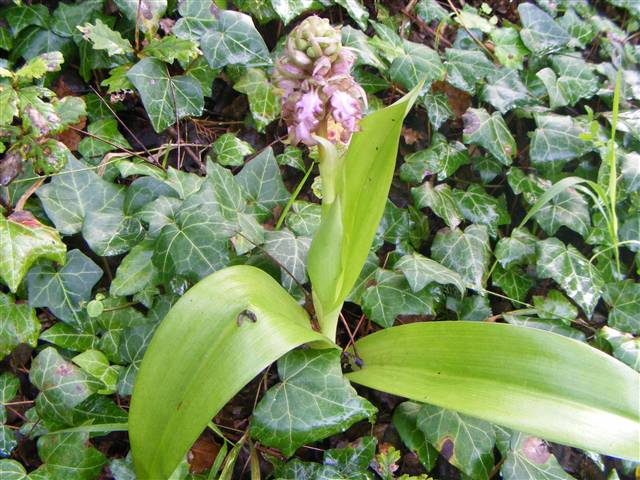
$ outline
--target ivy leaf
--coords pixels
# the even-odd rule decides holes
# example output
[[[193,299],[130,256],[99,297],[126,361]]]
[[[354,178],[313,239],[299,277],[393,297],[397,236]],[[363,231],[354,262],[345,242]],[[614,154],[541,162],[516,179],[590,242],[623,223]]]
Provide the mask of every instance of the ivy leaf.
[[[495,442],[495,435],[491,424],[456,412],[429,405],[423,405],[418,415],[417,425],[428,440],[440,453],[447,461],[458,468],[467,475],[474,478],[487,480],[494,465],[493,449]]]
[[[3,107],[0,111],[0,126],[9,125],[12,123],[14,117],[18,115],[18,94],[10,85],[4,84],[0,86],[0,101]],[[6,183],[4,180],[2,184]]]
[[[51,17],[51,28],[58,35],[66,37],[73,37],[77,32],[77,26],[82,25],[88,22],[97,14],[102,10],[103,0],[88,0],[78,4],[71,4],[60,2]]]
[[[133,247],[129,253],[122,261],[118,267],[116,274],[110,286],[110,294],[114,296],[125,296],[132,295],[142,290],[149,285],[154,285],[159,275],[159,273],[152,261],[154,250],[154,242],[149,240],[145,240]]]
[[[508,28],[499,28],[493,29],[490,33],[490,37],[494,45],[494,53],[502,65],[506,67],[521,70],[523,69],[523,62],[526,56],[529,52],[522,42],[517,30],[514,28],[506,27]]]
[[[278,231],[269,231],[265,232],[265,237],[264,250],[280,264],[282,265],[281,280],[281,284],[290,291],[298,283],[303,284],[307,282],[306,263],[306,258],[311,242],[311,238],[307,237],[296,237],[290,231],[284,230]],[[292,274],[297,282],[291,276]]]
[[[234,3],[239,9],[250,14],[254,18],[261,24],[265,24],[273,20],[278,18],[277,14],[273,8],[270,2],[265,2],[261,0],[236,0]]]
[[[241,64],[247,66],[254,63],[271,63],[268,50],[264,41],[256,29],[250,16],[230,10],[226,10],[219,13],[217,21],[210,26],[200,40],[202,52],[212,68],[219,68],[228,65]]]
[[[73,408],[101,388],[101,383],[95,380],[70,362],[66,361],[54,347],[47,347],[38,354],[32,362],[29,377],[31,383],[39,389],[40,393],[36,399],[36,409],[40,417],[45,420],[48,426],[59,427],[71,424]]]
[[[403,40],[403,53],[394,59],[389,69],[389,74],[392,80],[398,83],[407,89],[411,89],[418,85],[421,81],[425,80],[427,84],[435,80],[441,79],[445,72],[438,53],[425,45]]]
[[[217,162],[224,166],[233,166],[235,167],[243,165],[245,156],[249,155],[255,152],[252,146],[248,143],[240,139],[234,133],[225,133],[216,139],[212,146],[212,152]]]
[[[412,196],[417,207],[422,208],[429,208],[439,217],[443,219],[450,228],[454,228],[458,226],[462,220],[460,211],[456,202],[453,197],[451,188],[446,184],[442,183],[433,187],[430,182],[426,182],[422,185],[411,189]]]
[[[402,272],[405,276],[413,292],[418,292],[432,282],[436,282],[442,285],[451,284],[455,286],[460,292],[462,296],[468,286],[459,274],[435,261],[415,252],[411,254],[403,256],[395,263],[394,268]]]
[[[154,32],[157,28],[160,19],[164,14],[167,8],[167,0],[114,0],[117,7],[133,24],[139,23],[143,32]]]
[[[183,64],[187,64],[191,61],[197,58],[200,54],[196,43],[192,40],[179,38],[174,35],[168,35],[160,39],[153,38],[148,45],[144,48],[142,53],[149,56],[154,57],[171,65],[176,60]]]
[[[95,24],[88,23],[83,26],[77,26],[78,30],[83,34],[84,39],[92,42],[94,50],[106,50],[109,56],[119,55],[132,53],[133,49],[129,41],[123,38],[119,32],[113,30],[99,19],[96,19]]]
[[[216,20],[213,14],[213,2],[210,0],[184,0],[178,4],[178,11],[181,17],[176,22],[171,32],[179,38],[198,41],[197,40],[210,28],[215,24]]]
[[[477,144],[485,149],[504,165],[510,165],[517,152],[517,147],[516,143],[499,112],[495,112],[491,115],[484,109],[479,109],[469,108],[462,118],[464,122],[463,141],[465,143]]]
[[[640,338],[635,338],[629,334],[625,334],[607,326],[604,326],[598,333],[598,337],[606,340],[611,345],[613,356],[623,362],[640,372]]]
[[[121,187],[105,181],[84,163],[72,158],[67,163],[60,175],[55,176],[52,181],[39,188],[36,193],[42,203],[47,215],[53,222],[59,232],[66,235],[70,235],[80,232],[86,216],[89,212],[108,212],[121,210],[124,200],[124,193]]]
[[[283,153],[276,156],[276,160],[278,165],[285,166],[289,166],[303,172],[307,171],[303,159],[302,152],[299,148],[288,145],[285,149]]]
[[[362,64],[371,66],[380,70],[386,67],[380,59],[376,52],[376,50],[370,43],[369,37],[363,32],[348,25],[344,25],[341,31],[343,45],[354,50],[357,55],[357,64]]]
[[[16,304],[13,296],[0,292],[0,360],[9,355],[19,344],[27,344],[33,347],[37,345],[38,336],[41,328],[40,324],[34,310],[26,304]]]
[[[546,297],[538,296],[534,296],[533,299],[534,306],[538,316],[543,319],[550,319],[559,320],[569,326],[576,318],[578,313],[576,307],[560,292],[556,290],[552,290],[548,292]]]
[[[562,49],[568,44],[571,38],[565,29],[556,23],[552,17],[538,7],[530,3],[523,3],[518,6],[518,10],[523,27],[520,33],[521,38],[526,47],[534,53],[539,55],[551,53]]]
[[[115,392],[120,367],[111,366],[108,360],[104,354],[98,350],[92,349],[84,351],[80,354],[73,357],[72,361],[77,365],[85,372],[95,379],[99,380],[106,387],[97,392],[103,394],[107,394]]]
[[[128,71],[127,77],[140,93],[142,101],[149,116],[155,131],[160,133],[179,119],[189,116],[201,116],[204,106],[204,96],[199,82],[193,78],[185,75],[181,76],[171,77],[165,63],[155,58],[147,58],[141,60]]]
[[[591,317],[600,297],[600,291],[603,283],[598,272],[582,254],[572,245],[566,246],[556,238],[551,238],[537,243],[537,275],[542,278],[551,278],[562,287],[566,294],[578,304],[589,318]]]
[[[535,260],[535,247],[538,239],[525,228],[515,228],[512,232],[510,237],[505,237],[499,240],[495,249],[495,256],[501,265],[506,268],[511,265],[519,265],[531,263]]]
[[[439,92],[435,93],[432,91],[427,91],[422,101],[428,113],[430,123],[434,128],[435,130],[439,130],[442,125],[450,118],[453,116],[453,112],[448,100],[446,94]]]
[[[30,6],[20,6],[18,5],[7,8],[3,10],[3,16],[11,28],[14,37],[18,35],[22,30],[29,26],[35,25],[47,29],[49,26],[49,11],[46,5],[38,4]]]
[[[442,293],[440,287],[432,284],[417,292],[412,291],[407,280],[403,274],[378,268],[376,272],[373,284],[366,289],[362,299],[362,309],[367,317],[379,325],[385,328],[391,327],[398,315],[435,315],[437,306],[441,300]]]
[[[422,408],[422,404],[410,401],[406,401],[397,406],[393,414],[393,424],[398,432],[402,441],[411,451],[415,452],[426,471],[432,470],[437,459],[438,453],[429,443],[424,433],[418,427],[419,412]]]
[[[263,132],[265,127],[278,117],[280,113],[281,105],[274,86],[272,84],[263,70],[255,68],[249,68],[234,85],[234,89],[248,96],[250,110],[258,131]]]
[[[313,0],[270,0],[271,5],[278,16],[283,22],[286,25],[298,16],[311,8],[313,4]]]
[[[72,250],[67,255],[66,263],[58,271],[51,265],[37,265],[29,272],[27,280],[28,284],[29,301],[30,307],[46,307],[59,319],[81,330],[85,328],[85,314],[82,310],[81,303],[91,300],[91,290],[102,276],[103,272],[94,262],[78,250]]]
[[[508,443],[508,449],[502,453],[506,456],[501,472],[505,480],[571,480],[574,478],[565,472],[550,451],[546,444],[542,439],[524,434],[519,432],[512,433]]]
[[[603,298],[611,307],[608,318],[608,323],[611,327],[634,334],[640,333],[640,283],[635,283],[631,280],[626,280],[622,282],[610,283],[604,286],[603,293]]]
[[[529,291],[534,285],[534,281],[518,266],[510,266],[505,268],[498,264],[492,273],[492,284],[498,287],[509,297],[519,301],[524,302]]]
[[[621,167],[621,175],[627,191],[632,192],[636,192],[640,191],[640,153],[634,152],[630,152],[624,155]]]
[[[40,335],[40,340],[46,341],[64,349],[81,352],[93,348],[97,345],[98,339],[95,335],[77,330],[70,326],[62,322],[58,322]]]
[[[374,242],[374,249],[379,242],[388,242],[396,245],[396,253],[401,254],[407,252],[412,252],[420,247],[421,242],[428,236],[429,231],[427,218],[413,208],[405,209],[397,207],[388,199],[384,211],[382,219],[376,232],[376,236]]]
[[[64,264],[66,247],[62,242],[57,231],[52,228],[43,225],[28,211],[14,212],[9,218],[0,215],[0,276],[9,288],[11,292],[15,293],[24,277],[35,262],[40,259],[47,259]]]
[[[509,224],[511,220],[506,207],[504,199],[498,199],[486,193],[483,187],[479,185],[470,185],[465,192],[458,189],[453,189],[452,193],[452,197],[457,205],[463,217],[471,223],[486,225],[489,233],[493,238],[497,235],[499,226]]]
[[[285,220],[287,227],[298,236],[313,237],[320,225],[321,219],[321,206],[313,203],[296,200],[293,204],[291,209]]]
[[[9,372],[0,373],[0,424],[4,424],[6,421],[6,413],[4,405],[10,402],[17,394],[20,387],[20,382],[18,378]],[[2,297],[0,297],[0,301],[2,301]]]
[[[64,60],[63,56],[61,52],[55,51],[44,53],[30,60],[23,66],[15,72],[16,78],[27,81],[42,78],[46,73],[51,72],[59,71]]]
[[[431,252],[433,259],[460,274],[470,287],[478,291],[483,291],[483,278],[489,263],[490,255],[489,239],[487,228],[481,225],[471,225],[463,231],[457,229],[451,230],[446,228],[439,231],[436,235],[431,248]]]
[[[265,219],[271,216],[273,209],[278,206],[284,206],[288,201],[290,196],[283,183],[280,170],[274,156],[272,148],[269,147],[247,163],[236,177],[238,183],[244,192],[249,202],[249,209],[259,215],[259,218]]]
[[[488,76],[487,83],[482,89],[480,96],[481,99],[489,103],[503,114],[515,108],[521,108],[535,103],[534,99],[530,94],[526,86],[523,84],[517,70],[505,67],[501,69],[494,69]]]
[[[252,436],[263,444],[276,448],[287,456],[291,455],[301,446],[343,431],[357,421],[371,417],[377,410],[366,400],[358,396],[343,375],[340,366],[340,352],[336,350],[294,350],[278,360],[278,372],[282,382],[271,388],[264,396],[255,409],[251,422]]]
[[[496,67],[487,58],[482,52],[475,50],[465,50],[453,48],[445,49],[447,82],[451,85],[459,89],[472,94],[475,93],[475,85],[481,80],[495,71]]]
[[[369,13],[359,0],[334,0],[336,4],[342,6],[347,12],[352,19],[357,23],[360,28],[364,30],[367,28],[368,24]]]
[[[400,169],[400,178],[407,182],[416,184],[422,182],[425,176],[434,174],[438,174],[438,180],[442,181],[452,175],[462,166],[470,163],[470,159],[466,147],[461,143],[456,141],[449,143],[444,135],[437,133],[433,137],[432,144],[429,148],[412,153],[406,156],[403,164]]]
[[[572,8],[567,8],[563,16],[559,18],[559,23],[568,33],[571,37],[569,46],[573,47],[584,48],[592,41],[596,33],[596,30],[592,24],[581,19]]]
[[[556,55],[551,57],[551,61],[556,74],[558,76],[556,84],[560,94],[569,106],[574,106],[581,98],[590,98],[598,92],[599,87],[599,83],[598,79],[593,72],[591,66],[581,58],[570,55]]]
[[[72,480],[91,480],[99,476],[106,459],[103,454],[90,445],[88,432],[74,432],[42,436],[38,441],[38,452],[41,458],[45,462],[44,467],[47,477],[55,480],[59,479]]]

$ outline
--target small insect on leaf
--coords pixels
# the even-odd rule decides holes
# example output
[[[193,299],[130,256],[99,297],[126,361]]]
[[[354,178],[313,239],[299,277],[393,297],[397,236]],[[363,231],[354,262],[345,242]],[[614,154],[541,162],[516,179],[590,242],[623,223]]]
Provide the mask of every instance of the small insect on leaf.
[[[245,309],[239,313],[236,319],[237,325],[240,327],[246,319],[254,323],[258,322],[257,321],[257,317],[254,312],[248,309]]]

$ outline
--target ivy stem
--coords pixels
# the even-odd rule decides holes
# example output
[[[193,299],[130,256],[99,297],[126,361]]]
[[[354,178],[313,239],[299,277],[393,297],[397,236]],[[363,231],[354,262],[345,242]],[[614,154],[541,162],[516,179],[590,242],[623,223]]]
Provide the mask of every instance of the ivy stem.
[[[310,166],[292,194],[290,199],[279,217],[275,227],[275,231],[280,230],[287,214],[299,195],[301,191],[309,177],[316,162],[312,162]]]
[[[47,177],[43,176],[34,182],[23,194],[19,199],[16,205],[14,210],[18,212],[23,210],[25,205],[27,201],[44,182]]]

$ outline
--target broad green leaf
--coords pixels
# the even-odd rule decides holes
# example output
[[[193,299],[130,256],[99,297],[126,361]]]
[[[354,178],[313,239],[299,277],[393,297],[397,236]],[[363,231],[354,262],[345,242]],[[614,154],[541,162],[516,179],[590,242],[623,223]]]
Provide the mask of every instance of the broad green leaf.
[[[445,137],[438,133],[433,136],[432,144],[429,148],[412,153],[406,156],[400,170],[400,178],[405,181],[415,184],[421,183],[426,175],[438,174],[438,180],[442,181],[455,173],[463,165],[470,163],[470,159],[466,147],[458,141],[449,143]]]
[[[451,228],[456,228],[462,221],[462,216],[457,203],[454,199],[451,189],[448,184],[443,183],[439,184],[434,187],[428,180],[423,185],[410,189],[415,203],[418,208],[429,208]]]
[[[80,232],[86,215],[90,212],[109,212],[121,210],[124,199],[122,188],[105,181],[83,162],[74,159],[70,159],[64,169],[48,183],[39,188],[36,193],[41,201],[47,215],[53,222],[59,232],[66,235],[70,235]]]
[[[264,238],[264,251],[274,259],[281,265],[281,283],[287,290],[291,291],[297,283],[304,284],[307,282],[306,261],[308,250],[312,239],[308,237],[297,237],[288,230],[281,230],[279,231],[266,231]]]
[[[274,10],[286,26],[289,23],[298,16],[311,8],[313,4],[313,0],[270,0],[270,3]]]
[[[495,252],[495,257],[503,267],[507,267],[513,265],[527,264],[534,261],[535,257],[535,246],[538,239],[525,228],[515,228],[512,232],[510,237],[501,238],[496,245]]]
[[[523,70],[523,61],[529,52],[522,42],[517,30],[510,27],[504,28],[496,28],[490,32],[490,37],[494,45],[494,53],[502,65],[509,68],[514,68],[519,70]]]
[[[383,214],[395,166],[402,121],[415,101],[420,85],[394,105],[377,111],[366,117],[360,122],[360,131],[353,135],[345,157],[340,161],[336,177],[336,198],[332,203],[323,205],[322,223],[314,238],[309,252],[307,268],[313,285],[314,302],[321,327],[330,338],[334,337],[340,307],[358,279],[374,239],[378,225]],[[376,172],[376,176],[371,176],[371,172]]]
[[[394,265],[394,269],[401,271],[405,276],[411,288],[414,292],[418,292],[432,282],[436,282],[443,285],[453,284],[463,295],[467,286],[465,282],[459,274],[435,261],[415,252],[410,255],[406,255],[400,258]]]
[[[224,166],[231,166],[235,167],[243,165],[245,157],[255,152],[252,146],[248,143],[240,139],[234,133],[225,133],[216,139],[216,140],[212,145],[212,154],[218,163]]]
[[[537,243],[537,275],[542,278],[551,278],[562,287],[566,294],[578,304],[590,319],[600,298],[602,285],[602,280],[598,272],[580,252],[573,245],[565,246],[559,239],[551,238]]]
[[[346,375],[351,381],[375,389],[449,409],[563,444],[624,458],[637,458],[640,440],[637,434],[640,427],[636,402],[640,394],[640,376],[630,368],[602,352],[580,342],[543,331],[492,323],[455,321],[415,323],[385,329],[358,340],[355,345],[364,367]]]
[[[217,16],[217,21],[212,24],[200,39],[200,44],[205,57],[213,69],[230,65],[241,64],[247,66],[254,64],[270,64],[269,52],[262,38],[256,29],[250,16],[230,10],[223,10]]]
[[[513,265],[505,268],[499,264],[494,270],[491,279],[493,285],[499,287],[507,296],[520,302],[524,302],[530,289],[534,286],[534,282],[519,266]]]
[[[463,231],[458,229],[443,229],[438,232],[432,244],[431,251],[433,259],[448,268],[460,274],[469,287],[479,291],[483,291],[483,278],[489,263],[490,255],[489,237],[486,226],[476,225],[471,225]]]
[[[27,279],[29,296],[29,305],[33,307],[46,307],[59,319],[78,329],[84,329],[86,318],[80,303],[91,300],[91,290],[102,276],[103,272],[94,262],[77,249],[68,252],[65,265],[58,269],[51,265],[38,265],[30,271]]]
[[[447,82],[457,88],[472,94],[475,93],[475,88],[476,84],[494,72],[497,68],[487,58],[485,54],[480,51],[474,50],[465,50],[453,48],[445,49]]]
[[[139,23],[143,32],[151,31],[153,33],[157,29],[160,19],[164,14],[167,8],[167,0],[113,0],[118,8],[126,17],[132,23]]]
[[[77,27],[83,35],[83,38],[92,42],[94,50],[106,50],[109,56],[132,53],[133,49],[129,41],[123,38],[119,32],[113,30],[99,19],[96,19],[95,24],[88,23],[81,27]]]
[[[570,36],[564,28],[556,23],[552,17],[538,7],[531,3],[523,3],[518,6],[518,11],[523,28],[520,32],[520,36],[523,42],[529,50],[536,54],[546,54],[563,49],[570,42]]]
[[[579,137],[584,131],[571,117],[551,114],[534,115],[537,127],[533,134],[529,152],[533,164],[546,172],[555,173],[559,172],[568,161],[578,158],[591,150],[589,143]]]
[[[39,338],[44,341],[51,343],[64,349],[81,352],[96,347],[98,339],[95,335],[77,330],[70,326],[59,321],[50,328],[42,333]]]
[[[213,274],[189,290],[176,304],[160,325],[146,353],[136,380],[129,417],[129,432],[137,473],[140,478],[166,478],[171,474],[210,420],[239,390],[263,369],[288,351],[303,343],[315,341],[329,343],[326,338],[312,330],[306,313],[267,273],[249,266],[234,266]]]
[[[393,414],[393,424],[406,447],[415,452],[423,466],[428,471],[432,470],[435,464],[439,452],[431,446],[425,434],[418,426],[419,415],[423,405],[415,402],[406,401],[397,406]]]
[[[16,304],[13,296],[0,292],[0,360],[11,353],[14,348],[21,344],[27,344],[33,347],[37,345],[38,336],[40,331],[40,324],[34,310],[26,304],[20,303]]]
[[[418,413],[417,425],[427,439],[430,444],[434,446],[447,461],[474,479],[488,479],[494,464],[493,451],[495,440],[494,431],[490,423],[460,414],[456,412],[430,405],[424,405]]]
[[[640,284],[634,283],[631,279],[626,281],[608,284],[604,286],[603,293],[603,298],[611,307],[608,318],[608,323],[611,327],[637,335],[640,331]]]
[[[184,0],[178,4],[178,10],[180,17],[176,22],[171,32],[179,38],[197,41],[209,28],[213,26],[216,20],[213,14],[213,4],[212,0]]]
[[[355,391],[344,378],[340,366],[340,352],[332,350],[297,350],[289,353],[278,361],[278,372],[281,382],[267,391],[254,411],[251,422],[251,434],[263,444],[276,448],[289,457],[301,446],[343,431],[357,421],[372,417],[376,411],[375,407],[366,400],[358,396]]]
[[[442,290],[436,285],[430,285],[416,292],[413,291],[404,275],[399,273],[382,269],[377,269],[371,285],[366,290],[362,299],[362,308],[367,317],[379,325],[385,328],[391,327],[399,315],[435,315],[436,309],[442,298]]]
[[[452,192],[452,197],[463,217],[471,223],[485,225],[488,229],[490,235],[495,238],[498,232],[499,226],[509,224],[511,220],[507,210],[506,202],[502,199],[498,199],[490,195],[479,185],[470,185],[466,191],[455,189]]]
[[[434,80],[438,80],[442,78],[445,72],[438,53],[425,45],[404,40],[403,43],[403,54],[394,59],[389,69],[389,74],[392,80],[398,83],[408,89],[412,89],[424,81],[429,84]]]
[[[544,440],[534,436],[530,436],[519,432],[512,432],[507,451],[503,453],[506,458],[501,470],[502,475],[505,480],[571,480],[574,478],[566,473],[562,468],[555,457],[551,453]]]
[[[99,475],[106,460],[104,455],[89,443],[90,434],[86,432],[74,432],[43,436],[38,441],[38,452],[41,458],[45,463],[45,471],[47,476],[53,480],[92,480]]]
[[[179,38],[174,35],[168,35],[160,39],[152,39],[148,45],[143,49],[142,54],[156,58],[171,65],[176,59],[182,64],[187,64],[191,61],[196,59],[200,54],[197,44],[192,40]]]
[[[40,259],[47,259],[60,263],[64,263],[66,247],[62,242],[57,231],[42,224],[28,211],[14,212],[10,217],[4,217],[0,212],[0,277],[9,288],[11,292],[16,292],[22,280],[34,263]]]
[[[504,67],[500,69],[494,69],[487,77],[487,83],[483,87],[480,94],[481,99],[489,103],[503,114],[515,108],[520,108],[534,104],[535,100],[530,94],[527,88],[521,80],[518,71],[508,67]]]
[[[463,138],[463,142],[479,145],[485,149],[504,165],[510,165],[517,152],[517,145],[500,113],[495,112],[491,115],[484,109],[478,109],[470,108],[463,116],[464,125]]]
[[[155,130],[159,133],[180,119],[187,116],[201,116],[204,106],[204,99],[200,83],[191,77],[187,76],[179,76],[171,77],[165,64],[157,59],[148,57],[141,60],[127,72],[127,77],[137,89]]]
[[[284,185],[279,167],[276,161],[272,148],[268,147],[250,161],[246,163],[240,173],[235,177],[250,205],[250,209],[259,215],[259,218],[267,218],[271,216],[274,208],[285,205],[290,196]]]
[[[281,105],[279,98],[274,87],[263,70],[255,68],[249,68],[234,85],[234,89],[247,95],[249,100],[249,104],[253,120],[256,124],[258,131],[264,131],[264,128],[277,118],[280,113]]]
[[[56,427],[70,425],[72,418],[72,408],[80,403],[101,388],[101,383],[93,379],[77,367],[63,358],[54,347],[47,347],[38,354],[32,362],[29,376],[31,383],[39,389],[40,393],[36,399],[36,408],[39,415],[49,425]]]

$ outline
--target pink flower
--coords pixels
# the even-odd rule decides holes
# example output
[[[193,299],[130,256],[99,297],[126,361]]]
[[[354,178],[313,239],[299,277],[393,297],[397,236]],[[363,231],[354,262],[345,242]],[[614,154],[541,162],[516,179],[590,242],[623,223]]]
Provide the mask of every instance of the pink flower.
[[[349,132],[354,132],[357,128],[357,123],[360,119],[362,117],[361,106],[359,101],[348,93],[341,90],[336,90],[332,95],[330,101],[332,114],[335,120],[341,124]]]
[[[308,145],[313,145],[316,143],[312,136],[320,121],[324,112],[323,103],[316,91],[313,90],[303,94],[296,104],[294,124],[294,143],[301,141]]]
[[[334,63],[332,67],[332,74],[335,76],[341,75],[345,76],[350,75],[352,69],[355,62],[356,57],[354,53],[350,50],[343,47],[340,51],[338,58]]]

